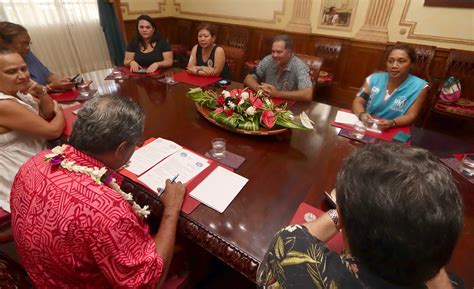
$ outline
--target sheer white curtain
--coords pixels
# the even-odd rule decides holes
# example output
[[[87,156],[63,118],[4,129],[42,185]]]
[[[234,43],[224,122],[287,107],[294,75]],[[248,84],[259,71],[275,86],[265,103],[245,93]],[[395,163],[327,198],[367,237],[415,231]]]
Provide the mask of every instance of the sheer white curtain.
[[[111,67],[112,64],[106,43],[104,34],[100,25],[97,0],[0,0],[0,17],[5,20],[23,25],[27,29],[32,41],[31,49],[35,54],[52,72],[62,75],[69,75]]]

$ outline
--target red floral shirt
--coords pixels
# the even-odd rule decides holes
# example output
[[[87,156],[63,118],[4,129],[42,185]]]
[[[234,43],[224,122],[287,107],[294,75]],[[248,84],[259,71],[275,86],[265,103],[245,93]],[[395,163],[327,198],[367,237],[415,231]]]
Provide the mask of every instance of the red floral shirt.
[[[68,171],[60,167],[53,167],[44,157],[51,151],[44,151],[35,156],[22,166],[15,178],[11,193],[12,228],[18,254],[21,262],[37,288],[150,288],[156,285],[162,273],[163,261],[156,251],[154,241],[148,231],[148,227],[134,212],[128,202],[115,191],[104,185],[98,185],[87,175]],[[104,167],[102,163],[69,146],[65,154],[67,159],[76,161],[76,164],[91,167]]]

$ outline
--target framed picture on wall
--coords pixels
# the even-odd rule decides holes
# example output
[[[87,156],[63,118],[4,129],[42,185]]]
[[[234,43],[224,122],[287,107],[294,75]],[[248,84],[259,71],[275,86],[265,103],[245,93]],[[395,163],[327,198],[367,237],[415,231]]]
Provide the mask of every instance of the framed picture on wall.
[[[355,10],[357,6],[357,0],[321,0],[321,9],[320,18],[318,22],[318,27],[332,29],[350,30],[352,26],[353,18],[355,14]]]
[[[474,1],[472,0],[425,0],[424,2],[424,6],[445,7],[468,8],[474,8]]]

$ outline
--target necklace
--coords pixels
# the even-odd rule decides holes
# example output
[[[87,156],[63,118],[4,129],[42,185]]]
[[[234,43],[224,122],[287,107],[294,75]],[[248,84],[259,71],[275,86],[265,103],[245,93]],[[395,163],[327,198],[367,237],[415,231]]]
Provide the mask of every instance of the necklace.
[[[123,191],[117,183],[115,178],[113,178],[113,174],[104,167],[100,168],[96,167],[92,168],[85,166],[76,165],[74,161],[66,159],[65,154],[65,150],[67,149],[67,145],[63,145],[61,146],[57,146],[52,149],[52,153],[45,156],[46,161],[49,161],[52,165],[54,167],[60,166],[65,169],[72,172],[84,174],[89,176],[93,179],[95,183],[99,185],[104,184],[110,188],[117,192],[126,200],[132,205],[132,207],[139,217],[147,218],[150,213],[149,206],[147,205],[141,207],[134,201],[131,193],[127,193]]]

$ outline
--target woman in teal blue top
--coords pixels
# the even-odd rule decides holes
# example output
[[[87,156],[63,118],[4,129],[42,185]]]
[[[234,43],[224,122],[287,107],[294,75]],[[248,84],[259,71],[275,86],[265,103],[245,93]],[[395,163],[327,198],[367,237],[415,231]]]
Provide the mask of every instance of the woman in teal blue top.
[[[383,130],[393,127],[402,126],[407,126],[413,123],[416,119],[426,98],[428,85],[426,81],[410,74],[410,68],[417,58],[415,50],[411,47],[406,45],[395,45],[387,50],[386,66],[387,72],[375,73],[368,77],[353,101],[352,108],[354,114],[358,116],[360,120],[365,122],[372,119],[372,116],[379,118],[378,127]]]

